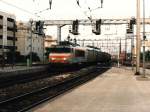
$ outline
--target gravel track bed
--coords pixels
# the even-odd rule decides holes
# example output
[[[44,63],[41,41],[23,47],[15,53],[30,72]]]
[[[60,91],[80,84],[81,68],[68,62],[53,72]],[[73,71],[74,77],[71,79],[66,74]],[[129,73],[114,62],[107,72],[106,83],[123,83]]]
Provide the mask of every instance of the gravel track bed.
[[[81,68],[83,69],[74,72],[62,73],[58,74],[57,76],[55,75],[56,76],[51,76],[43,79],[33,80],[35,81],[20,84],[16,84],[9,87],[0,89],[0,101],[2,101],[13,97],[18,96],[22,94],[26,94],[25,93],[33,91],[38,89],[41,88],[49,86],[53,86],[54,85],[62,82],[71,78],[78,77],[79,75],[83,75],[89,73],[96,67],[94,66],[93,66],[86,68]]]
[[[73,74],[69,73],[65,73],[67,74],[56,75],[58,76],[53,76],[51,77],[50,75],[50,78],[46,78],[37,80],[30,82],[22,84],[17,84],[6,88],[0,89],[0,101],[16,96],[26,93],[31,91],[36,90],[39,88],[45,87],[49,85],[51,85],[51,86],[55,84],[59,83],[70,78],[71,77],[73,77]]]

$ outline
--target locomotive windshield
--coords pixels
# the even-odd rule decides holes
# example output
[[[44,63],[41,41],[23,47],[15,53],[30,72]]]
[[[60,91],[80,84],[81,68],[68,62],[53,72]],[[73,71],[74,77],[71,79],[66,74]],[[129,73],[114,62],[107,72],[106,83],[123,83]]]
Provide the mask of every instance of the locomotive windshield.
[[[50,48],[50,53],[70,53],[71,52],[71,48]]]

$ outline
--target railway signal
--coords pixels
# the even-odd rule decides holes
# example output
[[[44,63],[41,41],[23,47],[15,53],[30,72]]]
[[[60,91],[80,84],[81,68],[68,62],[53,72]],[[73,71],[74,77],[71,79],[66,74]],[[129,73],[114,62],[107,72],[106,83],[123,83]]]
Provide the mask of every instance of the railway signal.
[[[132,33],[133,33],[133,28],[136,23],[136,20],[137,19],[133,18],[129,20],[131,21],[128,23],[127,34]]]
[[[35,25],[35,33],[39,35],[43,35],[44,33],[43,28],[44,30],[43,25],[44,27],[44,21],[37,21]]]
[[[99,20],[96,20],[96,23],[93,28],[92,31],[94,34],[99,35],[101,34],[101,26],[102,22],[100,18]]]
[[[79,22],[80,21],[76,20],[74,22],[73,20],[72,27],[72,32],[70,29],[70,33],[75,34],[73,35],[78,35],[79,34],[78,31]]]

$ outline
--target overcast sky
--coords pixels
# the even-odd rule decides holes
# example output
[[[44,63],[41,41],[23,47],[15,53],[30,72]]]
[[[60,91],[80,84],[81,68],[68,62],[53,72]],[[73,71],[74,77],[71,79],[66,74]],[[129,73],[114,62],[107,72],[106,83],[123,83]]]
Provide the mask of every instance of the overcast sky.
[[[31,18],[42,19],[68,19],[87,18],[87,14],[89,17],[91,14],[92,18],[128,18],[134,16],[136,16],[136,0],[104,0],[103,9],[97,7],[101,7],[100,0],[79,0],[80,2],[80,7],[77,5],[76,0],[52,0],[52,9],[50,10],[48,10],[38,14],[39,16],[40,14],[41,18],[37,18],[34,14],[49,7],[49,0],[0,0],[0,10],[15,14],[18,21],[19,20],[23,20],[27,21]],[[150,15],[150,8],[148,8],[148,4],[150,4],[150,2],[149,0],[145,0],[147,5],[146,6],[147,11],[146,12],[146,16],[149,17]],[[92,9],[98,8],[97,10],[94,10],[90,12],[88,9],[89,6],[91,10]],[[19,9],[20,7],[21,9],[26,10],[26,12]],[[16,6],[18,7],[19,8],[13,7]],[[27,13],[27,11],[30,12],[31,13]],[[141,0],[141,4],[142,4],[142,0]],[[86,11],[86,15],[84,14]]]
[[[38,19],[47,19],[51,20],[60,19],[87,19],[87,16],[92,16],[93,19],[106,18],[104,19],[111,18],[125,18],[136,17],[136,0],[102,0],[104,1],[103,6],[103,8],[97,8],[101,6],[100,0],[79,0],[80,6],[80,7],[77,5],[76,0],[52,0],[52,3],[51,10],[47,10],[37,14],[41,17],[40,18],[36,16],[35,17],[35,13],[39,12],[48,8],[49,8],[49,0],[0,0],[0,11],[4,11],[16,15],[16,19],[18,20],[27,21],[31,18]],[[150,17],[150,7],[149,9],[150,0],[145,0],[146,4],[146,17]],[[47,31],[48,33],[49,34],[55,37],[57,36],[56,29],[56,27],[51,30]],[[68,34],[69,33],[65,33],[69,30],[68,29],[67,27],[63,29],[62,36],[63,37],[65,38]],[[89,35],[93,35],[92,32],[87,32],[87,29],[85,30],[84,26],[83,29],[85,31],[84,35],[79,35],[82,36]],[[88,7],[93,11],[90,12],[88,8]],[[142,1],[144,0],[141,0],[141,7],[142,5]],[[142,11],[142,6],[141,8],[141,13]],[[89,31],[92,29],[88,28],[90,29]],[[97,10],[92,10],[95,9]],[[141,16],[142,18],[142,13]]]
[[[101,19],[116,18],[127,18],[136,17],[136,1],[138,0],[102,0],[104,1],[103,6],[103,8],[97,8],[101,6],[101,0],[79,0],[80,8],[77,4],[76,0],[52,0],[52,3],[51,10],[41,11],[49,8],[49,0],[0,0],[0,11],[2,11],[14,14],[16,16],[17,22],[18,20],[25,21],[29,21],[29,19],[44,20],[54,20],[65,19],[63,20],[72,19],[87,19],[88,16],[90,16],[94,19],[98,19],[103,18]],[[90,26],[81,26],[79,27],[80,31],[80,35],[77,37],[70,35],[74,38],[83,39],[91,38],[94,39],[94,37],[97,39],[101,38],[101,36],[104,37],[103,35],[97,36],[94,35]],[[118,33],[119,33],[125,37],[126,27],[127,26],[122,26],[118,27],[110,25],[112,26],[103,26],[102,28],[102,32],[106,34],[113,33],[111,32],[116,33],[116,37],[118,37]],[[57,36],[57,31],[56,27],[51,27],[47,28],[46,34],[52,35],[55,39]],[[64,26],[62,30],[62,40],[66,38],[67,37],[69,33],[67,32],[69,31],[68,26]],[[150,17],[150,0],[145,0],[146,7],[146,17]],[[141,2],[141,19],[142,17],[142,1],[144,0],[140,0]],[[90,7],[91,11],[88,9]],[[37,15],[34,14],[37,13]]]

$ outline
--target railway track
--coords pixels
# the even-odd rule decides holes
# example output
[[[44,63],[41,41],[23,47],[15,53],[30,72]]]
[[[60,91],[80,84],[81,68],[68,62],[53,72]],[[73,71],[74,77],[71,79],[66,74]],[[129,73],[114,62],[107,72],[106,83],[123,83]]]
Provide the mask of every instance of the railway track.
[[[53,68],[53,70],[45,71],[45,73],[38,73],[34,74],[36,73],[26,74],[13,76],[9,75],[11,76],[6,76],[0,77],[0,89],[3,88],[5,88],[13,85],[18,84],[29,82],[36,80],[45,78],[57,75],[61,73],[65,73],[75,71],[81,68],[79,67],[75,69],[68,69],[70,70],[62,68],[58,69]]]
[[[26,111],[31,108],[32,108],[37,105],[45,101],[53,98],[60,94],[66,92],[64,91],[70,90],[70,89],[79,85],[95,77],[106,70],[108,68],[98,69],[95,68],[88,71],[89,70],[84,69],[81,71],[75,72],[76,76],[69,79],[63,81],[52,86],[49,86],[35,90],[31,92],[26,93],[12,98],[5,100],[0,102],[0,112],[22,112]]]

